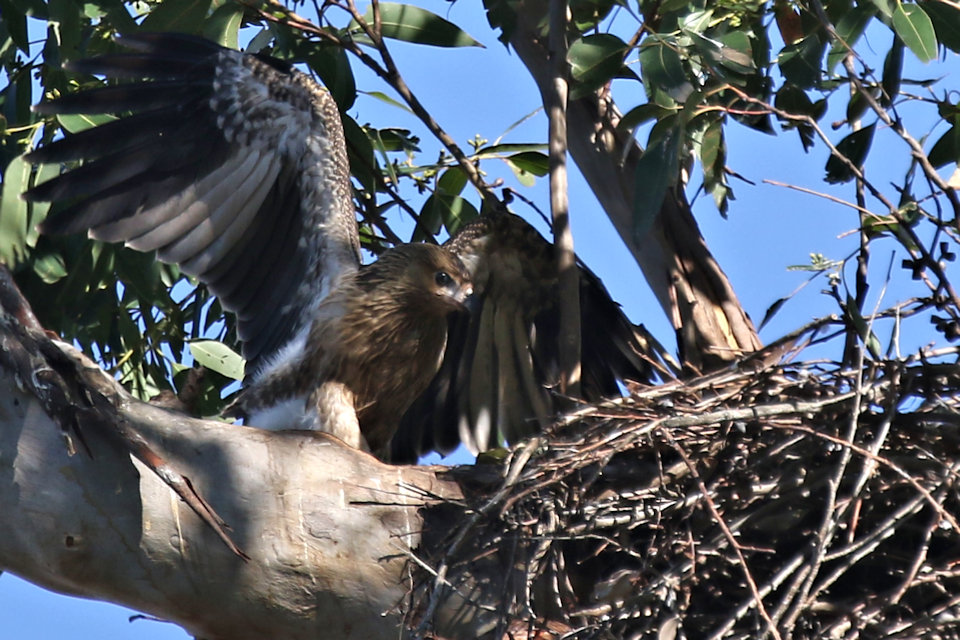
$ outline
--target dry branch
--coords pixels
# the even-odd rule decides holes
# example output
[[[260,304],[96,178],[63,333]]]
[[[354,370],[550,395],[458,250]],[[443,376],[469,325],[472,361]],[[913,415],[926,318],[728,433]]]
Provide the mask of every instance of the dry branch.
[[[472,542],[443,561],[452,585],[469,572],[471,559],[500,554],[514,581],[504,589],[502,633],[511,624],[547,619],[567,627],[571,638],[687,638],[824,637],[874,638],[957,634],[960,542],[960,458],[960,373],[955,349],[929,360],[920,356],[894,361],[867,362],[861,370],[846,370],[836,363],[802,364],[727,371],[697,380],[641,390],[622,402],[584,408],[560,430],[545,438],[506,494],[476,496],[473,512],[489,514],[450,534]]]

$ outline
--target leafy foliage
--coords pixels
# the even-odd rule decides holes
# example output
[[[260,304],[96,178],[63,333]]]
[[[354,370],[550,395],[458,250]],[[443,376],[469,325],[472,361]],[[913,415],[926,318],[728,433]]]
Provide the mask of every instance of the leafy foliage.
[[[925,451],[952,441],[957,386],[926,355],[894,360],[895,339],[884,345],[874,323],[923,314],[946,341],[960,339],[960,299],[946,271],[956,258],[960,145],[960,98],[924,65],[960,53],[960,10],[952,0],[797,0],[569,0],[568,60],[573,100],[603,94],[626,95],[617,131],[641,137],[646,150],[635,172],[634,233],[642,237],[652,226],[668,191],[685,188],[710,195],[722,215],[732,210],[734,168],[727,165],[736,128],[783,136],[784,153],[811,154],[829,188],[847,190],[842,202],[855,213],[859,249],[840,260],[814,253],[802,270],[822,279],[838,313],[782,342],[799,348],[838,336],[846,340],[845,356],[819,378],[807,368],[727,373],[701,382],[684,410],[671,389],[652,390],[647,405],[635,399],[623,405],[644,419],[681,418],[702,414],[707,391],[737,376],[746,407],[792,397],[819,403],[826,424],[871,427],[854,434],[873,465],[886,437],[874,436],[887,416],[908,419],[912,401],[935,417],[907,450],[894,437],[885,455],[908,467],[915,461],[935,462]],[[60,169],[23,163],[21,153],[62,133],[97,124],[87,117],[40,118],[29,110],[41,97],[98,85],[102,81],[62,70],[62,62],[116,50],[110,34],[141,29],[179,29],[289,60],[323,80],[343,112],[364,247],[373,253],[408,237],[421,241],[452,232],[489,206],[489,185],[504,175],[529,184],[548,170],[543,144],[474,140],[464,150],[393,123],[368,124],[349,115],[361,90],[425,121],[429,115],[402,86],[388,50],[395,42],[441,48],[476,46],[478,41],[448,20],[422,8],[384,2],[359,11],[349,0],[327,2],[312,23],[276,2],[240,3],[229,0],[91,0],[0,0],[0,60],[7,81],[0,90],[0,163],[4,175],[0,207],[0,259],[11,265],[45,326],[77,341],[143,397],[198,382],[187,364],[191,358],[209,368],[193,408],[210,415],[221,405],[221,390],[241,375],[232,321],[204,289],[149,256],[76,238],[39,237],[33,229],[51,207],[23,202],[17,195]],[[715,432],[688,431],[699,457],[687,478],[663,473],[663,460],[641,440],[630,440],[629,449],[649,457],[651,483],[692,480],[674,495],[712,494],[724,513],[754,513],[740,522],[793,539],[804,563],[811,548],[856,556],[845,568],[859,567],[860,545],[840,503],[859,506],[857,495],[880,500],[867,522],[879,542],[896,527],[876,524],[900,503],[906,475],[865,473],[855,492],[839,486],[849,451],[821,437],[798,440],[792,430],[811,417],[801,412],[777,430],[749,415],[732,425],[724,405]],[[687,497],[676,503],[674,527],[646,517],[635,520],[637,535],[631,540],[618,520],[577,522],[576,535],[597,535],[602,553],[644,559],[626,586],[635,609],[610,596],[610,611],[646,611],[647,599],[664,600],[658,580],[672,571],[692,586],[667,598],[686,607],[689,592],[747,635],[757,628],[739,571],[748,562],[710,551],[707,562],[724,587],[717,591],[686,563],[697,554],[688,524],[704,516]],[[624,485],[607,492],[621,453],[595,448],[592,462],[578,441],[552,450],[573,480],[554,494],[557,508],[544,513],[515,501],[517,528],[540,522],[542,513],[579,517],[591,482],[603,510],[609,497],[650,505],[637,489],[636,460],[623,464]],[[876,315],[865,308],[871,247],[881,238],[908,256],[894,265],[915,280],[924,298]],[[920,570],[925,552],[907,567],[898,540],[886,557],[901,575],[884,576],[883,589],[898,584],[936,600],[956,586],[947,542],[933,546],[949,585],[935,584]],[[743,546],[762,561],[763,590],[783,602],[804,590],[828,590],[836,573],[821,553],[793,588],[781,588],[781,555]],[[506,44],[519,23],[517,12],[537,4],[515,0],[484,0],[490,24]],[[846,602],[823,608],[804,596],[813,630],[847,632]],[[781,515],[814,496],[814,508],[833,484],[823,518],[784,528]],[[877,153],[882,135],[904,148],[902,173],[893,183],[873,177],[893,159]],[[872,564],[852,583],[871,606],[878,601]],[[385,96],[382,85],[360,86],[357,63],[371,69],[400,99]],[[545,550],[562,539],[537,531],[530,566],[542,562]],[[540,477],[524,478],[532,496],[568,480],[556,474],[545,485]],[[768,477],[787,478],[786,490],[767,502],[756,488],[772,487]],[[892,629],[917,601],[909,598],[884,614]],[[872,397],[888,375],[909,392]],[[646,615],[607,621],[613,629],[656,621]],[[826,401],[856,388],[855,409]],[[693,477],[702,461],[710,462],[709,487]],[[676,451],[675,433],[663,430],[662,450]],[[788,300],[780,297],[767,309],[765,324]],[[853,284],[846,282],[846,263],[857,264]],[[650,565],[650,540],[663,542]],[[816,459],[831,466],[812,470],[804,461]],[[948,535],[934,522],[927,538]],[[875,365],[849,367],[856,355]],[[608,506],[630,514],[637,503]],[[586,467],[603,457],[607,472]],[[550,594],[550,610],[568,594]],[[677,562],[654,566],[680,549]],[[925,534],[919,529],[905,533],[913,543]],[[956,351],[941,350],[935,357],[956,357]],[[610,566],[628,567],[619,556]],[[639,574],[651,566],[658,576]]]

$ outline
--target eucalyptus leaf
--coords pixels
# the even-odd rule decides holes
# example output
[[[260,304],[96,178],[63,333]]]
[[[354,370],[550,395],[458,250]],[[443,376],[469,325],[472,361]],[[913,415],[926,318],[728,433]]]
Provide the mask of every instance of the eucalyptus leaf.
[[[506,159],[505,161],[519,183],[525,187],[533,187],[536,183],[536,177],[519,166],[509,159]]]
[[[846,315],[853,325],[859,337],[874,358],[881,358],[881,346],[877,337],[870,327],[858,308],[854,299],[849,295],[847,295],[845,307]]]
[[[215,41],[223,46],[234,49],[238,49],[238,34],[244,12],[244,8],[241,4],[233,2],[225,2],[214,11],[203,27],[203,36]]]
[[[648,102],[634,107],[623,116],[617,124],[618,131],[629,131],[649,121],[663,117],[671,112],[659,104]]]
[[[507,162],[521,170],[539,177],[545,176],[549,171],[549,159],[547,155],[541,152],[535,151],[527,151],[507,157]]]
[[[768,323],[781,309],[785,303],[789,301],[790,297],[781,297],[774,301],[766,310],[759,326],[757,330],[762,330]]]
[[[336,102],[340,111],[346,111],[354,105],[357,95],[355,79],[346,53],[342,48],[320,43],[310,42],[306,60],[311,69],[315,71]]]
[[[639,57],[644,79],[651,87],[661,89],[675,99],[682,102],[689,94],[693,90],[693,86],[689,83],[681,58],[675,47],[659,39],[654,40],[648,39],[641,48]]]
[[[775,107],[780,110],[785,111],[793,115],[813,115],[814,110],[814,106],[807,93],[795,85],[789,83],[786,83],[777,91],[775,99]]]
[[[442,47],[484,46],[458,26],[431,12],[415,6],[396,3],[382,2],[379,5],[381,24],[381,33],[383,37],[414,43]],[[372,27],[374,23],[374,14],[371,6],[364,15],[364,21]],[[356,23],[351,23],[350,30],[354,32],[360,32],[360,26]]]
[[[490,157],[496,157],[508,154],[520,153],[530,151],[543,151],[547,149],[547,145],[542,143],[500,143],[483,147],[477,150],[474,156],[479,158]]]
[[[369,138],[362,128],[348,114],[341,114],[341,116],[352,175],[358,180],[365,191],[371,194],[375,193],[376,189],[378,169],[376,163],[373,147]]]
[[[0,197],[0,262],[12,266],[17,265],[24,258],[27,238],[28,210],[27,202],[20,197],[22,192],[28,187],[32,166],[21,156],[16,156],[3,171],[2,193]]]
[[[20,10],[7,0],[0,0],[0,9],[4,16],[4,22],[8,33],[13,43],[25,54],[29,54],[30,48],[27,26],[26,13]]]
[[[899,37],[894,36],[894,40],[890,49],[885,57],[881,86],[884,91],[880,97],[880,102],[883,106],[887,107],[891,106],[893,102],[899,94],[902,76],[904,44]]]
[[[753,60],[751,40],[745,31],[735,30],[725,34],[720,38],[721,44],[721,58],[720,63],[725,67],[733,71],[744,74],[750,74],[756,71],[756,65]]]
[[[956,6],[941,2],[927,2],[924,7],[927,14],[931,18],[936,34],[939,43],[955,52],[960,52],[960,10]]]
[[[117,117],[109,114],[57,114],[56,119],[63,128],[70,133],[77,133],[106,123],[117,119]]]
[[[827,57],[827,71],[832,74],[835,68],[856,44],[864,32],[871,19],[876,15],[877,11],[876,7],[866,4],[860,4],[848,9],[835,24],[835,30],[841,41],[834,43]]]
[[[865,87],[864,89],[855,93],[851,96],[846,109],[846,121],[849,123],[857,122],[869,107],[869,100],[865,93],[876,99],[879,93],[876,87]]]
[[[954,123],[934,144],[928,155],[928,160],[934,167],[939,168],[947,165],[951,163],[956,163],[960,162],[960,128]]]
[[[599,22],[605,18],[616,4],[620,4],[623,0],[570,0],[569,5],[572,21],[579,32],[585,32],[596,26]]]
[[[803,90],[789,83],[785,83],[776,94],[774,105],[779,109],[795,115],[808,115],[817,120],[822,116],[825,110],[825,101],[821,100],[814,104]],[[805,152],[813,145],[815,132],[813,127],[806,123],[788,119],[782,119],[781,124],[784,129],[796,128]]]
[[[893,13],[892,22],[894,30],[908,48],[923,62],[928,62],[935,59],[937,55],[937,38],[931,19],[918,4],[909,4],[898,2],[897,6]]]
[[[892,17],[895,7],[899,2],[899,0],[867,0],[867,2],[875,7],[882,15],[888,19]]]
[[[368,134],[376,147],[382,152],[394,152],[398,151],[411,152],[419,152],[420,150],[418,146],[419,138],[412,134],[410,130],[397,128],[384,128],[382,129],[369,129]]]
[[[602,33],[585,36],[578,39],[571,44],[568,51],[567,58],[570,65],[571,76],[580,86],[580,91],[586,93],[597,89],[603,86],[619,74],[623,66],[623,60],[628,48],[626,44],[618,37],[612,34]]]
[[[863,165],[871,145],[876,125],[874,123],[848,135],[839,142],[836,146],[837,151],[847,159],[855,166],[859,167]],[[854,178],[855,174],[845,161],[832,154],[825,166],[826,173],[825,180],[829,183],[839,183],[846,182]]]
[[[32,262],[32,267],[35,274],[45,283],[50,284],[58,281],[68,275],[63,257],[59,253],[51,252],[34,255]]]
[[[26,244],[31,247],[35,246],[39,235],[38,226],[46,217],[52,203],[46,202],[33,202],[28,204],[29,218],[26,231]],[[37,167],[32,179],[31,186],[41,184],[59,175],[60,171],[60,164],[42,164]]]
[[[201,365],[234,380],[242,380],[244,373],[244,362],[242,357],[232,349],[221,342],[212,340],[198,340],[189,343],[189,350],[196,362]]]
[[[141,26],[144,31],[176,31],[195,34],[200,33],[211,6],[211,0],[164,0],[144,19]]]
[[[700,141],[700,157],[705,172],[715,175],[722,172],[726,154],[723,133],[722,120],[716,119],[708,125],[704,131]]]
[[[411,242],[420,242],[433,237],[440,231],[443,221],[442,216],[440,199],[436,194],[432,194],[425,202],[419,213],[416,225],[411,238]]]
[[[380,91],[371,91],[369,92],[365,92],[365,94],[387,104],[398,108],[412,115],[415,113],[405,104],[394,99]]]
[[[454,234],[463,225],[478,217],[479,213],[473,204],[461,196],[442,193],[434,193],[426,201],[421,211],[421,219],[417,229],[423,234],[428,231],[433,234],[438,233],[441,222],[450,234]],[[426,236],[416,238],[421,239]]]
[[[820,79],[821,73],[821,60],[824,49],[824,45],[815,32],[796,43],[785,46],[778,56],[777,61],[781,71],[786,79],[799,87],[806,89],[814,87]]]
[[[683,129],[679,124],[669,123],[660,129],[659,134],[644,152],[636,166],[634,177],[635,187],[635,197],[633,207],[633,235],[638,242],[642,240],[653,224],[662,207],[663,201],[669,187],[677,176],[680,149],[683,136]],[[655,130],[651,136],[659,132]]]
[[[59,52],[63,59],[69,59],[76,57],[77,49],[81,39],[81,32],[80,25],[82,4],[71,0],[47,0],[48,14],[48,23],[51,30],[55,30],[58,41]]]
[[[437,187],[440,192],[450,195],[459,195],[463,190],[468,182],[468,178],[462,169],[458,166],[454,166],[444,171],[439,178],[437,183]]]

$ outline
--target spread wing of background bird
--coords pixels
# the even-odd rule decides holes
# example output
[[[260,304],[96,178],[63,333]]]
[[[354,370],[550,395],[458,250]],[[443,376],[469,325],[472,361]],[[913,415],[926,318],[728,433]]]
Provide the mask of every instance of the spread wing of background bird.
[[[134,80],[66,96],[37,106],[41,113],[133,113],[119,119],[59,140],[29,154],[30,161],[48,163],[84,160],[82,165],[28,191],[27,199],[71,203],[41,225],[46,233],[88,232],[92,237],[152,252],[206,283],[225,309],[235,313],[248,375],[247,401],[260,407],[293,399],[308,416],[319,401],[311,386],[332,377],[343,383],[364,431],[378,455],[404,461],[430,449],[448,450],[461,441],[476,452],[540,429],[556,412],[558,293],[552,246],[527,223],[504,210],[479,218],[426,258],[423,251],[395,249],[391,258],[360,268],[359,243],[345,143],[337,107],[328,92],[288,64],[265,56],[240,53],[196,37],[173,34],[137,34],[120,39],[132,52],[72,63],[70,70]],[[584,398],[619,395],[621,380],[647,380],[651,374],[643,333],[624,317],[595,276],[581,269]],[[396,327],[435,326],[430,335],[413,339],[402,330],[383,330],[383,340],[374,339],[369,328],[388,316]],[[475,299],[472,314],[457,313],[456,304],[421,304],[425,292],[460,303],[471,281]],[[413,359],[400,353],[401,345],[430,344]],[[411,381],[400,391],[385,382],[387,377]],[[425,307],[430,323],[415,321]]]

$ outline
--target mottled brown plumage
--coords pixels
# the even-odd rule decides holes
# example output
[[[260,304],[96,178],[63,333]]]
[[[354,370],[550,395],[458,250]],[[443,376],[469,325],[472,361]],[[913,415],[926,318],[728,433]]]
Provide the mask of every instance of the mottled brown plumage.
[[[68,202],[41,226],[45,233],[88,232],[92,237],[152,252],[206,283],[227,311],[234,312],[247,366],[244,391],[231,412],[246,415],[252,427],[326,430],[355,446],[367,446],[384,458],[407,461],[430,449],[448,450],[462,441],[472,452],[514,441],[546,425],[556,413],[558,290],[552,246],[523,220],[505,211],[490,212],[463,228],[445,247],[406,244],[386,252],[373,264],[361,267],[349,164],[338,107],[328,92],[289,64],[263,55],[238,52],[191,35],[138,32],[120,39],[131,51],[70,63],[71,70],[133,80],[65,96],[36,106],[41,114],[110,113],[132,114],[50,143],[27,156],[36,163],[83,163],[25,193],[28,200]],[[648,378],[642,335],[623,315],[595,277],[582,268],[583,397],[589,400],[619,394],[619,381]],[[471,314],[458,313],[472,285]]]
[[[367,446],[372,452],[383,452],[408,407],[424,391],[439,368],[447,340],[448,315],[465,311],[464,302],[472,290],[469,274],[457,256],[435,245],[409,244],[390,249],[376,261],[345,280],[322,303],[306,337],[304,348],[287,360],[270,363],[235,403],[232,414],[248,416],[251,425],[269,427],[262,411],[285,401],[304,402],[311,423],[355,446]],[[342,408],[348,402],[355,409],[356,417]]]

